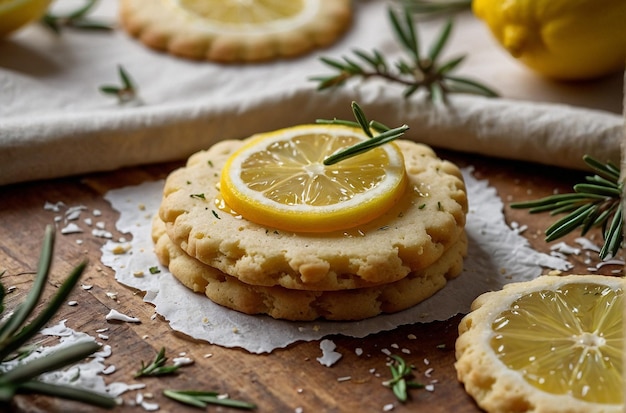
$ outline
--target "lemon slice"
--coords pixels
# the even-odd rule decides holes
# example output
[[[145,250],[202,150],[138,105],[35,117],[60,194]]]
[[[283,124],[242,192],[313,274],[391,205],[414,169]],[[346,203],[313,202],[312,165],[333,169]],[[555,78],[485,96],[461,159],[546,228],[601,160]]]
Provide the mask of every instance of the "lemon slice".
[[[317,7],[317,2],[308,0],[178,0],[178,4],[184,9],[202,19],[207,26],[211,25],[219,27],[223,30],[251,30],[255,31],[274,30],[284,25],[288,24],[295,25],[297,20],[304,21],[314,14]]]
[[[43,16],[52,0],[0,0],[0,38]]]
[[[542,276],[532,281],[507,285],[503,290],[484,294],[475,300],[471,311],[460,323],[456,349],[457,361],[455,365],[459,379],[464,382],[467,392],[473,396],[481,407],[489,412],[623,412],[623,296],[626,279],[597,275],[574,275],[570,276]]]
[[[138,38],[145,44],[153,48],[167,51],[177,56],[226,62],[249,62],[301,55],[317,47],[326,46],[337,40],[350,24],[352,16],[351,0],[120,0],[120,17],[122,25],[130,34]]]
[[[368,139],[360,129],[337,125],[301,125],[255,136],[228,159],[222,171],[220,186],[221,195],[228,206],[247,219],[258,224],[292,232],[328,232],[350,228],[370,221],[387,211],[403,194],[407,180],[402,152],[396,144],[390,143],[377,147],[359,155],[329,166],[323,164],[324,159],[337,151]]]

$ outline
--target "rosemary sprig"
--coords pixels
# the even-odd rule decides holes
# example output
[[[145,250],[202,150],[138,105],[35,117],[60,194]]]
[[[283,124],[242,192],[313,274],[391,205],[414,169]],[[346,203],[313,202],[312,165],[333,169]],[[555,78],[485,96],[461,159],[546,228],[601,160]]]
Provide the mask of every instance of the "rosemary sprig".
[[[135,378],[147,376],[159,376],[171,374],[175,373],[180,367],[179,365],[166,365],[167,360],[169,360],[165,356],[165,349],[163,346],[155,358],[151,363],[147,365],[141,360],[141,367],[134,376]]]
[[[100,91],[105,94],[111,95],[117,97],[120,104],[132,101],[137,100],[138,96],[137,92],[137,88],[131,77],[123,67],[122,65],[118,65],[118,74],[121,82],[121,86],[106,85],[100,86]]]
[[[63,28],[70,28],[90,30],[110,31],[114,29],[112,25],[88,18],[87,15],[98,1],[96,0],[86,0],[85,4],[73,11],[65,15],[60,15],[54,14],[49,11],[42,17],[41,22],[55,33],[60,34]]]
[[[322,124],[335,124],[361,128],[370,139],[351,146],[327,157],[323,160],[324,165],[331,165],[368,151],[391,141],[403,135],[409,128],[406,124],[392,129],[381,123],[373,120],[369,122],[361,107],[357,103],[352,101],[351,106],[356,122],[336,119],[329,120],[321,119],[317,119],[315,123]],[[380,133],[374,137],[372,130]]]
[[[338,72],[332,75],[311,77],[311,81],[319,81],[318,90],[322,90],[342,86],[350,79],[355,78],[365,79],[378,77],[405,86],[403,95],[406,99],[419,90],[425,89],[432,101],[440,100],[445,101],[448,93],[467,93],[495,97],[499,94],[487,86],[466,77],[455,76],[451,74],[460,64],[464,60],[465,56],[456,57],[439,63],[439,58],[450,36],[453,26],[452,20],[448,20],[426,55],[422,56],[417,29],[410,12],[405,8],[403,17],[399,17],[390,7],[389,16],[392,27],[401,46],[405,48],[409,56],[409,60],[401,58],[392,65],[387,60],[377,49],[370,52],[360,50],[353,50],[354,57],[343,57],[339,59],[322,57],[321,61]]]
[[[39,315],[33,315],[34,309],[38,305],[45,286],[46,286],[53,256],[54,230],[53,226],[47,226],[35,281],[24,302],[17,306],[14,312],[0,324],[0,363],[10,360],[46,325],[57,312],[77,283],[86,265],[85,261],[75,267]],[[112,408],[116,406],[115,400],[109,396],[70,386],[43,382],[37,379],[41,374],[72,365],[99,350],[101,346],[94,342],[80,342],[57,351],[49,356],[28,361],[23,361],[11,369],[0,373],[0,403],[9,402],[16,393],[37,393],[74,400],[105,408]],[[4,311],[4,287],[2,287],[0,297],[0,310]]]
[[[392,355],[390,356],[393,360],[389,366],[392,376],[390,380],[383,382],[383,385],[391,388],[397,399],[401,402],[406,402],[408,399],[408,388],[424,388],[423,384],[411,380],[413,377],[413,367],[407,363],[403,358],[397,355]]]
[[[212,392],[188,390],[178,390],[168,389],[163,391],[164,395],[169,398],[188,405],[203,408],[207,407],[209,404],[248,410],[252,410],[256,408],[255,404],[225,397],[216,392]]]
[[[529,213],[538,213],[551,211],[551,215],[566,213],[568,214],[555,222],[546,229],[546,242],[553,241],[566,235],[579,228],[583,236],[592,228],[601,226],[604,243],[599,253],[601,259],[606,260],[616,256],[623,242],[623,208],[621,200],[624,183],[620,181],[620,169],[611,162],[603,163],[586,154],[582,159],[597,174],[585,177],[585,183],[580,183],[573,186],[573,193],[551,195],[534,201],[519,202],[510,204],[511,208],[529,208]]]

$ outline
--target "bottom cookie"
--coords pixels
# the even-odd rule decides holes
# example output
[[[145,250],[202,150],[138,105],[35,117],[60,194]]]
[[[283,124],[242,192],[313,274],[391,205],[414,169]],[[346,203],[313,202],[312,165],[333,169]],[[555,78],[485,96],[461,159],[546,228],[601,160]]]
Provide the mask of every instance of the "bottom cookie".
[[[225,307],[248,314],[266,314],[274,318],[295,321],[309,321],[322,318],[329,320],[358,320],[372,317],[384,313],[393,313],[409,308],[430,297],[446,285],[447,280],[457,276],[462,272],[463,260],[467,250],[467,239],[465,234],[453,245],[448,249],[438,261],[423,270],[412,273],[398,281],[373,287],[336,291],[316,291],[294,290],[277,286],[271,287],[250,285],[242,282],[189,256],[171,241],[165,231],[165,225],[160,219],[156,218],[153,225],[153,237],[157,257],[183,285],[195,292],[202,292],[214,302]]]

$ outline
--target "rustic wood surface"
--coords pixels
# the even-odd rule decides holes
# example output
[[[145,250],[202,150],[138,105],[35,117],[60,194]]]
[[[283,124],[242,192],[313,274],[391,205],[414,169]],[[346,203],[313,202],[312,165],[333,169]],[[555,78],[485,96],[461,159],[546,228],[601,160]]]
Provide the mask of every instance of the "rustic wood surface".
[[[95,336],[97,329],[107,327],[112,353],[105,363],[116,365],[117,371],[104,378],[106,382],[146,383],[146,388],[141,391],[161,406],[159,412],[202,411],[171,401],[161,394],[166,388],[212,390],[257,404],[257,412],[382,412],[385,405],[394,404],[394,412],[418,411],[467,413],[480,411],[456,379],[454,348],[460,315],[443,322],[418,323],[360,339],[331,336],[343,358],[332,367],[324,367],[315,360],[321,355],[319,341],[295,344],[267,355],[254,355],[238,349],[226,349],[186,337],[171,330],[164,319],[150,319],[155,309],[142,301],[138,292],[116,283],[112,270],[100,263],[100,249],[105,240],[85,235],[83,244],[78,246],[73,238],[58,234],[56,244],[56,251],[50,290],[54,290],[75,264],[85,259],[90,261],[81,283],[94,285],[91,290],[75,289],[70,299],[79,302],[76,306],[63,306],[55,321],[66,319],[69,327]],[[132,168],[106,173],[0,187],[0,271],[5,270],[3,284],[16,287],[7,297],[8,308],[14,307],[28,291],[36,265],[45,226],[53,223],[55,214],[43,209],[44,203],[61,201],[69,206],[84,205],[90,210],[99,209],[103,215],[98,218],[115,237],[128,236],[115,231],[116,213],[102,197],[108,190],[163,178],[182,162]],[[529,226],[524,234],[535,249],[548,253],[549,245],[544,242],[542,232],[553,219],[547,215],[530,215],[524,210],[511,210],[507,205],[512,201],[534,199],[559,191],[568,192],[584,173],[524,163],[439,151],[439,155],[462,165],[474,165],[476,178],[489,180],[504,202],[507,221]],[[390,390],[382,386],[382,382],[390,377],[386,356],[381,349],[394,350],[415,366],[416,379],[426,383],[436,379],[434,391],[411,390],[409,401],[404,405],[398,402]],[[141,361],[151,361],[160,347],[165,347],[167,357],[175,357],[184,352],[196,362],[182,369],[179,374],[165,377],[132,379]],[[19,412],[97,412],[101,410],[76,403],[35,396],[17,396],[7,410]],[[106,322],[105,316],[111,308],[141,318],[142,324]],[[569,260],[576,265],[571,273],[586,273],[589,265],[582,256]],[[119,413],[145,411],[126,404],[115,409]],[[208,407],[206,411],[235,411],[227,408]],[[122,395],[125,401],[133,399],[136,391]],[[117,292],[117,300],[113,301],[106,292]],[[609,274],[613,267],[603,267],[600,273]],[[358,347],[364,351],[360,357],[354,353]],[[573,245],[575,234],[565,239]],[[430,379],[423,374],[432,367]]]

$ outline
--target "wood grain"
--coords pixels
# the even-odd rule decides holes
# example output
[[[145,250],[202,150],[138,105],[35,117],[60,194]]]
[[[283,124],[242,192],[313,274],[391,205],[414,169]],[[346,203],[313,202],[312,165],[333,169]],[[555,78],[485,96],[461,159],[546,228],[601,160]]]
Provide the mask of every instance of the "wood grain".
[[[159,317],[151,319],[155,309],[142,301],[141,293],[118,284],[111,270],[100,263],[100,249],[105,240],[85,234],[82,245],[77,244],[74,237],[57,236],[55,259],[50,283],[52,291],[78,262],[87,259],[89,263],[81,283],[94,285],[90,290],[76,288],[70,299],[78,302],[78,306],[64,306],[54,321],[66,319],[68,327],[94,335],[97,329],[106,327],[113,354],[105,361],[118,369],[105,378],[106,382],[146,383],[142,392],[152,394],[150,401],[160,404],[160,412],[191,412],[199,410],[185,407],[164,397],[161,390],[169,388],[212,390],[255,403],[261,412],[293,412],[300,408],[305,412],[382,412],[385,405],[394,404],[394,412],[420,411],[469,413],[480,411],[457,380],[454,368],[454,344],[461,315],[439,322],[414,324],[359,339],[331,336],[343,358],[332,367],[324,367],[315,360],[321,355],[318,342],[297,343],[267,355],[254,355],[238,349],[227,349],[189,338],[170,329],[167,322]],[[5,270],[3,284],[17,287],[7,298],[7,307],[16,306],[28,291],[36,265],[45,226],[54,223],[55,213],[43,209],[44,203],[63,201],[67,206],[84,205],[88,211],[99,210],[103,213],[96,219],[117,237],[128,236],[114,231],[118,215],[102,197],[108,190],[162,178],[182,163],[169,163],[70,178],[0,187],[0,271]],[[504,201],[506,220],[528,226],[524,234],[535,249],[548,252],[549,246],[544,242],[542,232],[553,219],[546,215],[530,215],[524,210],[512,210],[507,205],[512,201],[534,199],[558,191],[567,192],[583,175],[579,172],[440,151],[440,155],[462,166],[473,165],[477,179],[487,179]],[[390,375],[384,348],[400,355],[416,367],[416,379],[425,383],[435,380],[434,391],[411,390],[411,400],[404,405],[397,402],[390,390],[381,385]],[[178,375],[156,378],[132,379],[141,361],[151,361],[160,347],[165,347],[169,358],[184,353],[196,361],[193,365],[182,368]],[[18,412],[96,412],[101,410],[72,402],[30,395],[17,397],[7,409]],[[111,308],[141,318],[141,324],[106,322],[105,316]],[[571,260],[576,265],[571,273],[586,273],[589,265],[582,256]],[[126,403],[115,410],[121,413],[143,411]],[[616,267],[601,268],[600,273],[609,274]],[[125,401],[132,400],[136,392],[123,395]],[[225,408],[211,408],[207,411],[232,411]],[[111,292],[117,293],[116,301],[107,296]],[[564,240],[572,243],[577,233]]]

